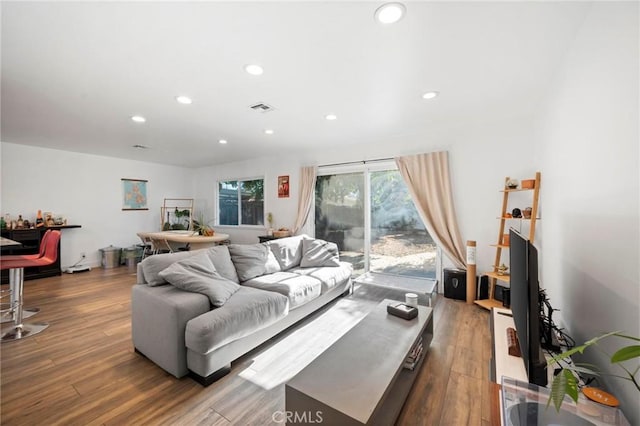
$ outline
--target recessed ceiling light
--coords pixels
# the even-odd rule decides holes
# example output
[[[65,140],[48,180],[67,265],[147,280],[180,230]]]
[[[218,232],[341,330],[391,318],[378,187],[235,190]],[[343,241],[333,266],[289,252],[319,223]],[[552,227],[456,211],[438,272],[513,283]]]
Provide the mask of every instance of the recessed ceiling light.
[[[245,71],[250,74],[253,75],[259,75],[263,74],[264,70],[263,69],[260,65],[252,64],[250,64],[245,66]]]
[[[221,144],[227,144],[228,142],[228,141],[224,139],[220,139],[218,142]]]
[[[136,115],[131,117],[131,120],[137,123],[142,123],[146,122],[146,119],[142,116]]]
[[[427,92],[422,95],[423,99],[432,99],[438,96],[439,94],[439,92],[435,91],[430,91],[428,92]]]
[[[337,118],[338,117],[334,114],[327,114],[325,117],[326,120],[336,120]]]
[[[274,134],[274,130],[270,129],[266,129],[265,128],[264,133],[268,135],[272,135]]]
[[[391,24],[399,21],[404,16],[406,9],[404,5],[400,3],[386,3],[378,8],[375,12],[375,19],[381,23],[386,24]]]
[[[178,96],[175,98],[178,103],[183,104],[192,104],[192,99],[186,96]]]

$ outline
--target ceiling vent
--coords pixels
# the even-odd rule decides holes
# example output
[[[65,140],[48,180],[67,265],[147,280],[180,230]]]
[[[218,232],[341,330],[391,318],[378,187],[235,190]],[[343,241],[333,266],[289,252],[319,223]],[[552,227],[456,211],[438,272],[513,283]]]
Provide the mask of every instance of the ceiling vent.
[[[255,111],[261,112],[263,113],[272,111],[275,108],[265,103],[260,102],[262,103],[257,103],[253,105],[250,105],[250,108]]]
[[[149,147],[143,145],[137,144],[136,144],[132,146],[133,148],[138,149],[148,149]]]

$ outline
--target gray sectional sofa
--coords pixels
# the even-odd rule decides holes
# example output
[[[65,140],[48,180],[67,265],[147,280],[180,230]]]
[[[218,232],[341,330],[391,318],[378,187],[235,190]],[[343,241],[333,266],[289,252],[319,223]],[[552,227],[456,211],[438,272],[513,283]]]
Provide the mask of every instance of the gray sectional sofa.
[[[132,289],[132,336],[135,349],[178,379],[188,374],[205,386],[230,372],[231,362],[341,295],[350,293],[352,268],[349,263],[339,261],[337,245],[302,235],[274,240],[262,244],[218,246],[208,249],[150,256],[138,265],[137,282]]]

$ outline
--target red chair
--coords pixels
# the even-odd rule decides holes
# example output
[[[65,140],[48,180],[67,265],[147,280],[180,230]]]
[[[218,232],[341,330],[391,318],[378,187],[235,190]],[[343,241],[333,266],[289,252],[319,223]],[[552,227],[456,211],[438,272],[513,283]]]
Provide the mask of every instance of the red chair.
[[[24,267],[46,266],[52,264],[57,260],[58,254],[58,246],[60,239],[60,231],[53,230],[45,240],[43,255],[37,258],[25,258],[22,256],[3,256],[0,267],[2,270],[9,269],[11,287],[15,294],[15,302],[14,326],[8,331],[2,334],[1,341],[3,342],[19,340],[41,332],[49,326],[47,323],[23,323],[23,307]]]
[[[51,230],[47,230],[40,241],[39,253],[35,254],[21,255],[8,255],[0,257],[0,264],[10,260],[13,261],[21,259],[37,259],[44,256],[46,242],[53,231]],[[15,319],[16,293],[12,287],[8,291],[10,294],[10,308],[2,311],[2,315],[0,317],[0,323],[13,322]],[[23,318],[28,318],[36,314],[40,311],[39,308],[23,308]],[[6,267],[1,269],[7,269]]]

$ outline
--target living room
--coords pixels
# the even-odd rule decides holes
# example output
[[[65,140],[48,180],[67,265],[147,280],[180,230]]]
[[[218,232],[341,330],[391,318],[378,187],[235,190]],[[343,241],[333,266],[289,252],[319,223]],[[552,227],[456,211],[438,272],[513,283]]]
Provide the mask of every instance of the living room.
[[[248,87],[239,100],[225,99],[230,110],[242,110],[229,118],[226,136],[224,123],[208,129],[207,147],[189,131],[199,132],[208,115],[224,114],[225,103],[206,109],[213,96],[209,86],[195,86],[144,80],[174,59],[162,57],[163,48],[177,55],[181,48],[170,43],[171,31],[154,43],[146,38],[129,50],[123,47],[128,38],[110,46],[99,35],[100,22],[113,33],[136,34],[126,22],[110,21],[133,5],[121,2],[118,10],[101,5],[3,2],[2,7],[2,213],[33,219],[38,210],[56,212],[81,228],[62,231],[61,266],[74,265],[84,252],[95,273],[100,271],[100,249],[110,245],[125,247],[138,243],[136,232],[160,230],[160,208],[165,198],[193,197],[197,209],[235,244],[253,244],[267,229],[217,226],[216,189],[219,180],[263,177],[265,211],[273,214],[275,226],[292,228],[296,219],[301,167],[366,161],[447,150],[457,219],[463,238],[478,241],[477,271],[488,271],[492,266],[501,186],[506,176],[525,179],[542,172],[539,230],[534,241],[540,251],[540,281],[558,312],[559,321],[579,343],[607,331],[622,330],[631,335],[640,336],[639,243],[640,196],[638,115],[638,4],[634,2],[456,3],[406,3],[406,16],[394,26],[380,27],[373,19],[378,3],[315,4],[292,4],[285,17],[303,16],[289,31],[300,30],[300,45],[291,46],[302,66],[327,67],[316,76],[293,80],[286,95],[282,85],[269,89],[276,59],[266,58],[266,41],[251,51],[252,58],[238,57],[217,45],[210,48],[240,69],[211,75],[234,82],[214,88],[231,97],[239,79]],[[121,178],[146,179],[149,211],[122,211]],[[606,376],[604,383],[621,401],[630,424],[639,424],[638,393],[632,385]],[[150,25],[149,34],[168,28],[172,8],[149,2],[135,13],[153,12],[161,30]],[[250,149],[242,126],[258,134],[268,123],[270,113],[278,123],[273,135],[260,134]],[[328,23],[318,22],[321,16],[335,17],[331,30],[339,34],[328,47],[319,41],[331,31],[312,33]],[[259,15],[268,11],[250,3],[234,9],[224,2],[224,13]],[[247,75],[241,67],[261,54],[265,72],[262,76]],[[194,100],[192,105],[156,106],[170,102],[187,87]],[[277,195],[277,176],[289,176],[290,196],[282,199]],[[274,111],[260,114],[246,108],[253,102],[273,103]],[[375,56],[375,47],[361,44],[370,34],[372,30],[381,52],[392,55],[388,58]],[[610,373],[615,372],[604,356],[593,355],[588,359]],[[286,137],[292,123],[312,131]],[[332,106],[321,93],[346,93]],[[64,287],[65,280],[82,280],[82,274],[61,276],[55,287]],[[345,63],[365,56],[355,71],[344,71]],[[64,25],[81,19],[87,19],[80,27],[62,31]],[[129,115],[146,114],[147,123],[132,123]],[[424,90],[440,91],[436,99],[421,99]],[[127,81],[135,69],[145,70],[146,75]],[[84,115],[85,109],[96,107],[100,118]],[[132,64],[129,68],[108,63],[114,58]],[[155,127],[174,120],[162,136]],[[33,281],[25,283],[25,299],[29,301]],[[341,78],[356,86],[351,93],[341,85]],[[202,64],[195,60],[184,67],[193,71]],[[315,59],[313,40],[323,49]],[[324,120],[329,111],[339,116],[334,121]],[[350,43],[346,28],[357,28]],[[180,11],[206,21],[204,14]],[[438,64],[434,72],[424,64],[430,61]],[[10,345],[35,345],[27,339]],[[155,62],[145,65],[145,51]],[[150,149],[132,149],[133,142]],[[66,93],[74,80],[79,87]],[[398,103],[398,94],[411,99]],[[131,96],[136,84],[141,93]],[[132,102],[119,104],[119,96]],[[90,282],[101,287],[93,274]],[[478,329],[488,326],[480,319]]]

